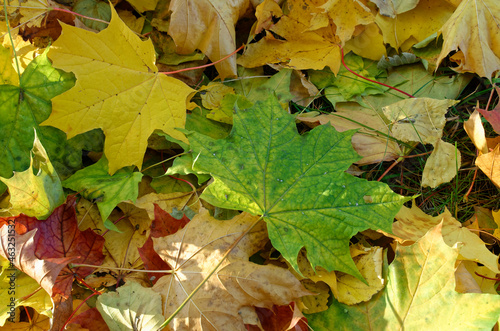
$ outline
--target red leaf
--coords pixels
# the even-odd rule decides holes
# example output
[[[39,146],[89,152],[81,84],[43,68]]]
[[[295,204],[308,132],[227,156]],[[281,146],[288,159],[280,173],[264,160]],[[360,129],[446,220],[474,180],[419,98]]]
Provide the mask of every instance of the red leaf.
[[[497,134],[500,134],[500,101],[495,108],[493,110],[489,111],[476,107],[476,108],[485,118],[492,126],[494,130]],[[500,89],[499,87],[495,87],[498,95],[500,96]]]
[[[150,235],[147,240],[143,246],[138,249],[140,256],[144,263],[145,270],[171,270],[171,268],[158,254],[154,249],[153,242]],[[167,273],[148,273],[149,277],[154,285],[162,276],[167,275]]]
[[[180,220],[173,217],[168,213],[160,208],[157,204],[154,204],[154,210],[155,218],[151,225],[151,237],[156,238],[162,237],[176,233],[180,229],[181,229],[190,221],[188,217],[184,215]]]

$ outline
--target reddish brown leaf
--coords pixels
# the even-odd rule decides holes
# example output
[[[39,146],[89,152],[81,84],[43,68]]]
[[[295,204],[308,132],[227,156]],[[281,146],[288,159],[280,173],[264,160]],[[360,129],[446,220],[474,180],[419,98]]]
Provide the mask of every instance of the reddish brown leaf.
[[[74,259],[70,257],[63,258],[41,259],[36,257],[35,252],[36,242],[34,238],[39,230],[35,229],[21,235],[15,232],[8,226],[3,226],[0,230],[0,254],[11,261],[17,268],[25,273],[38,282],[42,288],[46,290],[51,295],[53,295],[53,288],[60,271],[65,267],[67,263]]]
[[[69,329],[73,325],[79,325],[83,328],[94,331],[109,331],[109,328],[102,317],[97,308],[92,308],[87,310],[73,318],[68,326]]]
[[[144,268],[147,270],[171,270],[170,266],[162,259],[154,249],[153,242],[150,235],[142,248],[138,248],[138,250],[141,258],[144,264]],[[158,279],[167,274],[168,273],[148,273],[149,278],[154,285]]]
[[[162,209],[156,204],[154,204],[154,210],[155,218],[151,225],[151,238],[158,238],[173,234],[183,227],[190,221],[188,217],[184,215],[180,220],[173,217],[168,213]]]
[[[104,244],[104,238],[96,234],[90,229],[83,231],[78,230],[75,208],[75,197],[68,197],[67,202],[55,209],[51,216],[44,221],[40,221],[35,218],[22,215],[16,218],[16,222],[25,226],[27,230],[38,229],[35,235],[34,240],[36,244],[35,253],[37,258],[45,260],[52,258],[67,258],[74,263],[79,263],[96,265],[100,265],[104,258],[102,251]],[[86,267],[70,269],[66,266],[59,276],[53,289],[52,296],[59,294],[66,298],[70,296],[72,281],[75,273],[84,278],[92,272],[93,268]]]
[[[20,28],[20,34],[26,42],[29,38],[29,40],[32,44],[35,38],[41,38],[50,37],[51,40],[54,41],[61,35],[62,28],[59,22],[63,22],[70,25],[74,25],[75,15],[59,11],[50,11],[45,17],[42,22],[40,27],[34,26],[28,26],[26,25]]]
[[[499,134],[500,134],[500,101],[495,108],[493,110],[489,111],[485,109],[481,109],[477,106],[476,108],[486,119],[492,126],[495,132]],[[500,96],[500,88],[495,86],[497,94]]]
[[[284,331],[288,330],[301,331],[308,331],[307,320],[301,313],[293,301],[290,305],[278,306],[274,305],[272,309],[261,308],[255,307],[256,311],[262,326],[265,331]],[[248,331],[255,331],[260,330],[257,326],[247,326]]]

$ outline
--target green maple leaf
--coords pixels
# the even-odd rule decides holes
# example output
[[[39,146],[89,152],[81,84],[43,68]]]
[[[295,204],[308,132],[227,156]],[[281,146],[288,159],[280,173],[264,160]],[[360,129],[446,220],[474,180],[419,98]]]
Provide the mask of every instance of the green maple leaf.
[[[309,260],[313,266],[321,266],[330,271],[337,270],[361,277],[350,256],[349,241],[354,234],[369,228],[390,231],[394,216],[400,208],[405,199],[392,192],[385,184],[363,180],[345,173],[346,169],[361,157],[351,147],[352,131],[340,133],[329,125],[318,126],[303,137],[297,133],[294,116],[288,115],[273,96],[249,109],[235,109],[233,131],[226,139],[217,140],[192,132],[188,137],[194,152],[194,169],[211,174],[215,180],[203,193],[202,198],[212,204],[223,208],[241,210],[263,216],[267,224],[270,238],[273,244],[297,271],[297,256],[302,247],[306,247]]]
[[[103,156],[98,162],[79,171],[63,182],[63,186],[78,192],[87,199],[96,201],[99,210],[103,221],[106,221],[112,211],[120,202],[128,200],[136,201],[138,194],[138,184],[142,178],[142,173],[138,172],[134,172],[132,167],[123,168],[119,170],[113,175],[109,175],[108,160]]]
[[[498,319],[500,312],[500,298],[497,294],[466,293],[462,294],[455,291],[455,263],[459,253],[457,248],[450,247],[442,240],[441,224],[430,230],[427,234],[414,244],[410,246],[398,246],[395,259],[389,267],[386,288],[368,302],[352,306],[341,304],[335,298],[328,310],[317,314],[307,315],[311,328],[315,330],[324,330],[335,324],[335,330],[346,330],[351,331],[360,330],[465,330],[491,330]]]
[[[20,77],[19,85],[0,85],[0,145],[0,176],[7,178],[11,177],[14,171],[24,171],[30,166],[30,152],[35,137],[34,130],[35,129],[42,144],[46,149],[49,156],[58,171],[81,166],[81,152],[67,143],[66,136],[63,132],[53,127],[39,127],[40,123],[48,118],[51,112],[51,98],[71,88],[74,84],[75,80],[73,75],[53,68],[45,52],[32,61]],[[13,79],[12,84],[17,83]]]

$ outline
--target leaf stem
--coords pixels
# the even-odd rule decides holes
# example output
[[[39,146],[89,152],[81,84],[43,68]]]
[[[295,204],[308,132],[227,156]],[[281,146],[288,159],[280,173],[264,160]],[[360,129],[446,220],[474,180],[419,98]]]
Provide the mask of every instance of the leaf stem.
[[[5,0],[3,3],[4,10],[5,24],[7,25],[7,29],[10,41],[12,46],[12,50],[14,55],[15,65],[16,63],[17,73],[19,78],[19,82],[21,82],[21,78],[19,62],[18,63],[17,53],[15,47],[14,42],[12,38],[10,26],[7,11],[7,5]]]
[[[189,295],[176,310],[172,313],[170,317],[166,319],[164,323],[163,322],[157,330],[161,330],[172,321],[172,320],[184,307],[193,297],[197,292],[212,276],[218,269],[222,263],[227,257],[229,254],[239,243],[263,218],[262,216],[254,222],[251,226],[235,240],[224,254],[220,260],[210,272],[203,280]]]

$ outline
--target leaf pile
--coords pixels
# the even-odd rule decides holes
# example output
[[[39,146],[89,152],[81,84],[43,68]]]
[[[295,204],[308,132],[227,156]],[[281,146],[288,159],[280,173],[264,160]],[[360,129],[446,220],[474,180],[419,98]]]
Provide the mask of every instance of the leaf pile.
[[[463,218],[456,205],[443,203],[431,213],[424,203],[440,204],[432,197],[455,183],[451,197],[466,201],[481,193],[477,187],[459,197],[459,179],[465,171],[474,171],[492,191],[500,187],[500,90],[497,86],[500,69],[500,5],[494,0],[387,1],[349,0],[226,0],[28,1],[3,1],[5,22],[0,30],[0,146],[0,329],[85,330],[285,330],[359,330],[428,329],[484,330],[493,328],[500,316],[500,297],[497,292],[500,213],[495,198],[476,207],[472,217]],[[470,81],[492,92],[487,102],[478,92],[474,113],[465,108],[472,97],[459,101]],[[402,196],[409,180],[417,190]]]

